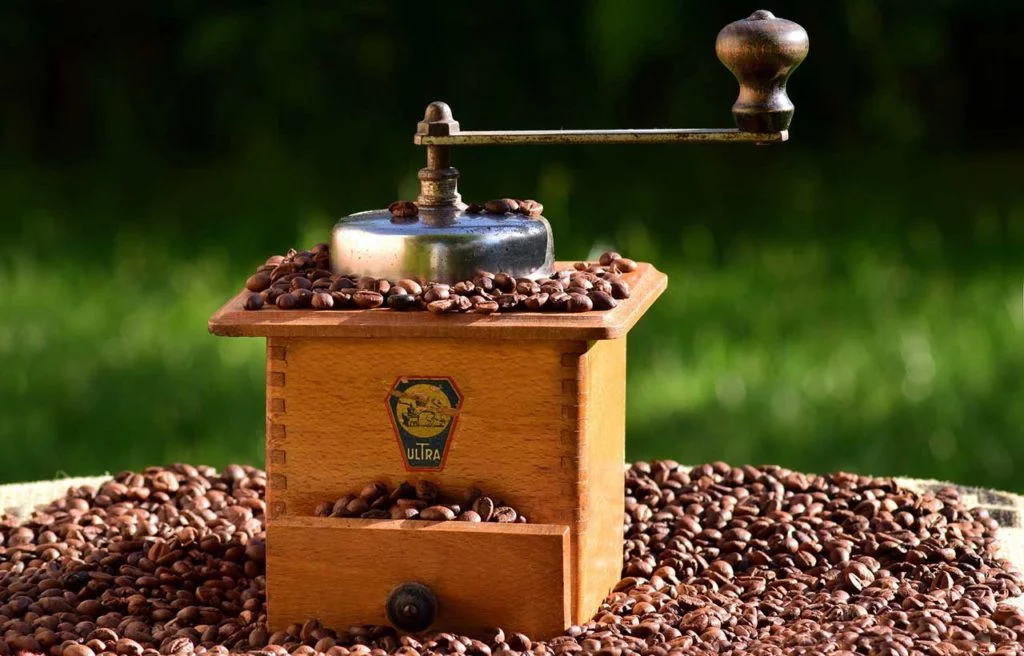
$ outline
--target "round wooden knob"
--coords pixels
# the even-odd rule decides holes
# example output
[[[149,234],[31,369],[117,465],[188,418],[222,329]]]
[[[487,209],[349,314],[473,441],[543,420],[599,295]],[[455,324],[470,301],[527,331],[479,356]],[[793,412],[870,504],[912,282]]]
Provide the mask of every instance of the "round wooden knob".
[[[759,10],[747,18],[730,24],[721,30],[716,40],[716,52],[723,64],[733,73],[740,85],[739,96],[732,110],[737,127],[743,132],[777,132],[788,129],[794,112],[794,106],[786,92],[786,84],[790,75],[808,54],[809,43],[806,31],[796,23],[776,17],[769,11]]]
[[[386,604],[386,614],[389,621],[395,628],[405,632],[414,633],[424,631],[433,623],[437,613],[438,601],[431,589],[425,585],[417,582],[409,582],[397,586],[389,595]]]

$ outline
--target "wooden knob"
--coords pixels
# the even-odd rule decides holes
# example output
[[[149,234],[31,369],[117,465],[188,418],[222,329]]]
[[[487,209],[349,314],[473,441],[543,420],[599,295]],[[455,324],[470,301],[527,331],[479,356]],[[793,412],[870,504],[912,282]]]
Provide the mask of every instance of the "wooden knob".
[[[733,73],[740,85],[739,97],[731,109],[737,126],[743,132],[778,132],[788,129],[794,112],[794,106],[786,92],[786,84],[790,75],[806,57],[809,47],[807,32],[797,23],[775,17],[770,11],[758,10],[748,18],[731,23],[721,30],[716,40],[716,53],[723,64]]]
[[[434,621],[438,608],[438,601],[431,589],[425,585],[417,582],[409,582],[397,586],[390,594],[386,603],[386,614],[389,621],[396,629],[411,633],[416,633],[426,630]]]

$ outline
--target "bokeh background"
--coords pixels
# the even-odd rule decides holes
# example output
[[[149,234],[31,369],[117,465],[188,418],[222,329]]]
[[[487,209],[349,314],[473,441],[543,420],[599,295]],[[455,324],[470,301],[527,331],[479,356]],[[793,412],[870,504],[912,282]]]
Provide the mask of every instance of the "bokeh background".
[[[428,101],[446,99],[465,128],[728,127],[737,85],[713,54],[718,29],[760,7],[747,2],[615,1],[254,3],[145,2],[141,3],[15,2],[0,4],[0,148],[0,281],[0,482],[100,473],[177,461],[260,463],[263,456],[263,342],[210,337],[205,321],[268,255],[323,241],[337,217],[414,196],[424,154],[410,139]],[[798,113],[785,146],[633,146],[470,148],[454,151],[465,198],[478,201],[504,195],[538,198],[554,227],[559,259],[580,259],[612,247],[669,272],[671,288],[629,337],[628,456],[780,464],[803,470],[922,475],[1024,491],[1024,257],[1024,162],[1017,96],[1023,61],[1018,35],[1024,4],[1011,0],[835,0],[824,2],[775,1],[766,7],[806,26],[811,54],[789,82]]]

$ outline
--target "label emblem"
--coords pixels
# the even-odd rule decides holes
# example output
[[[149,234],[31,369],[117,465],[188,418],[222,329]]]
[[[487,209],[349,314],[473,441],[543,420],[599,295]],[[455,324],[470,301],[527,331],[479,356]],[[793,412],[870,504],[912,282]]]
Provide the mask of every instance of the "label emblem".
[[[407,471],[440,471],[444,466],[455,428],[462,398],[452,379],[447,377],[402,377],[397,380],[389,393],[386,401],[392,423]]]

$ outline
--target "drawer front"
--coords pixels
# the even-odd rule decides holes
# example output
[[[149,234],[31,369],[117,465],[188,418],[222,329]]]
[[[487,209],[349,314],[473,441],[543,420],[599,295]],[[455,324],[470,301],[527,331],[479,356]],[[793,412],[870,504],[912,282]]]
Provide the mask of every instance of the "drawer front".
[[[271,519],[267,531],[267,588],[269,621],[273,631],[313,618],[339,631],[358,624],[388,625],[385,607],[390,592],[403,583],[418,582],[430,587],[438,601],[437,618],[429,630],[443,630],[475,635],[495,626],[540,637],[553,637],[569,627],[571,601],[569,527],[553,525],[374,520],[304,517]]]

